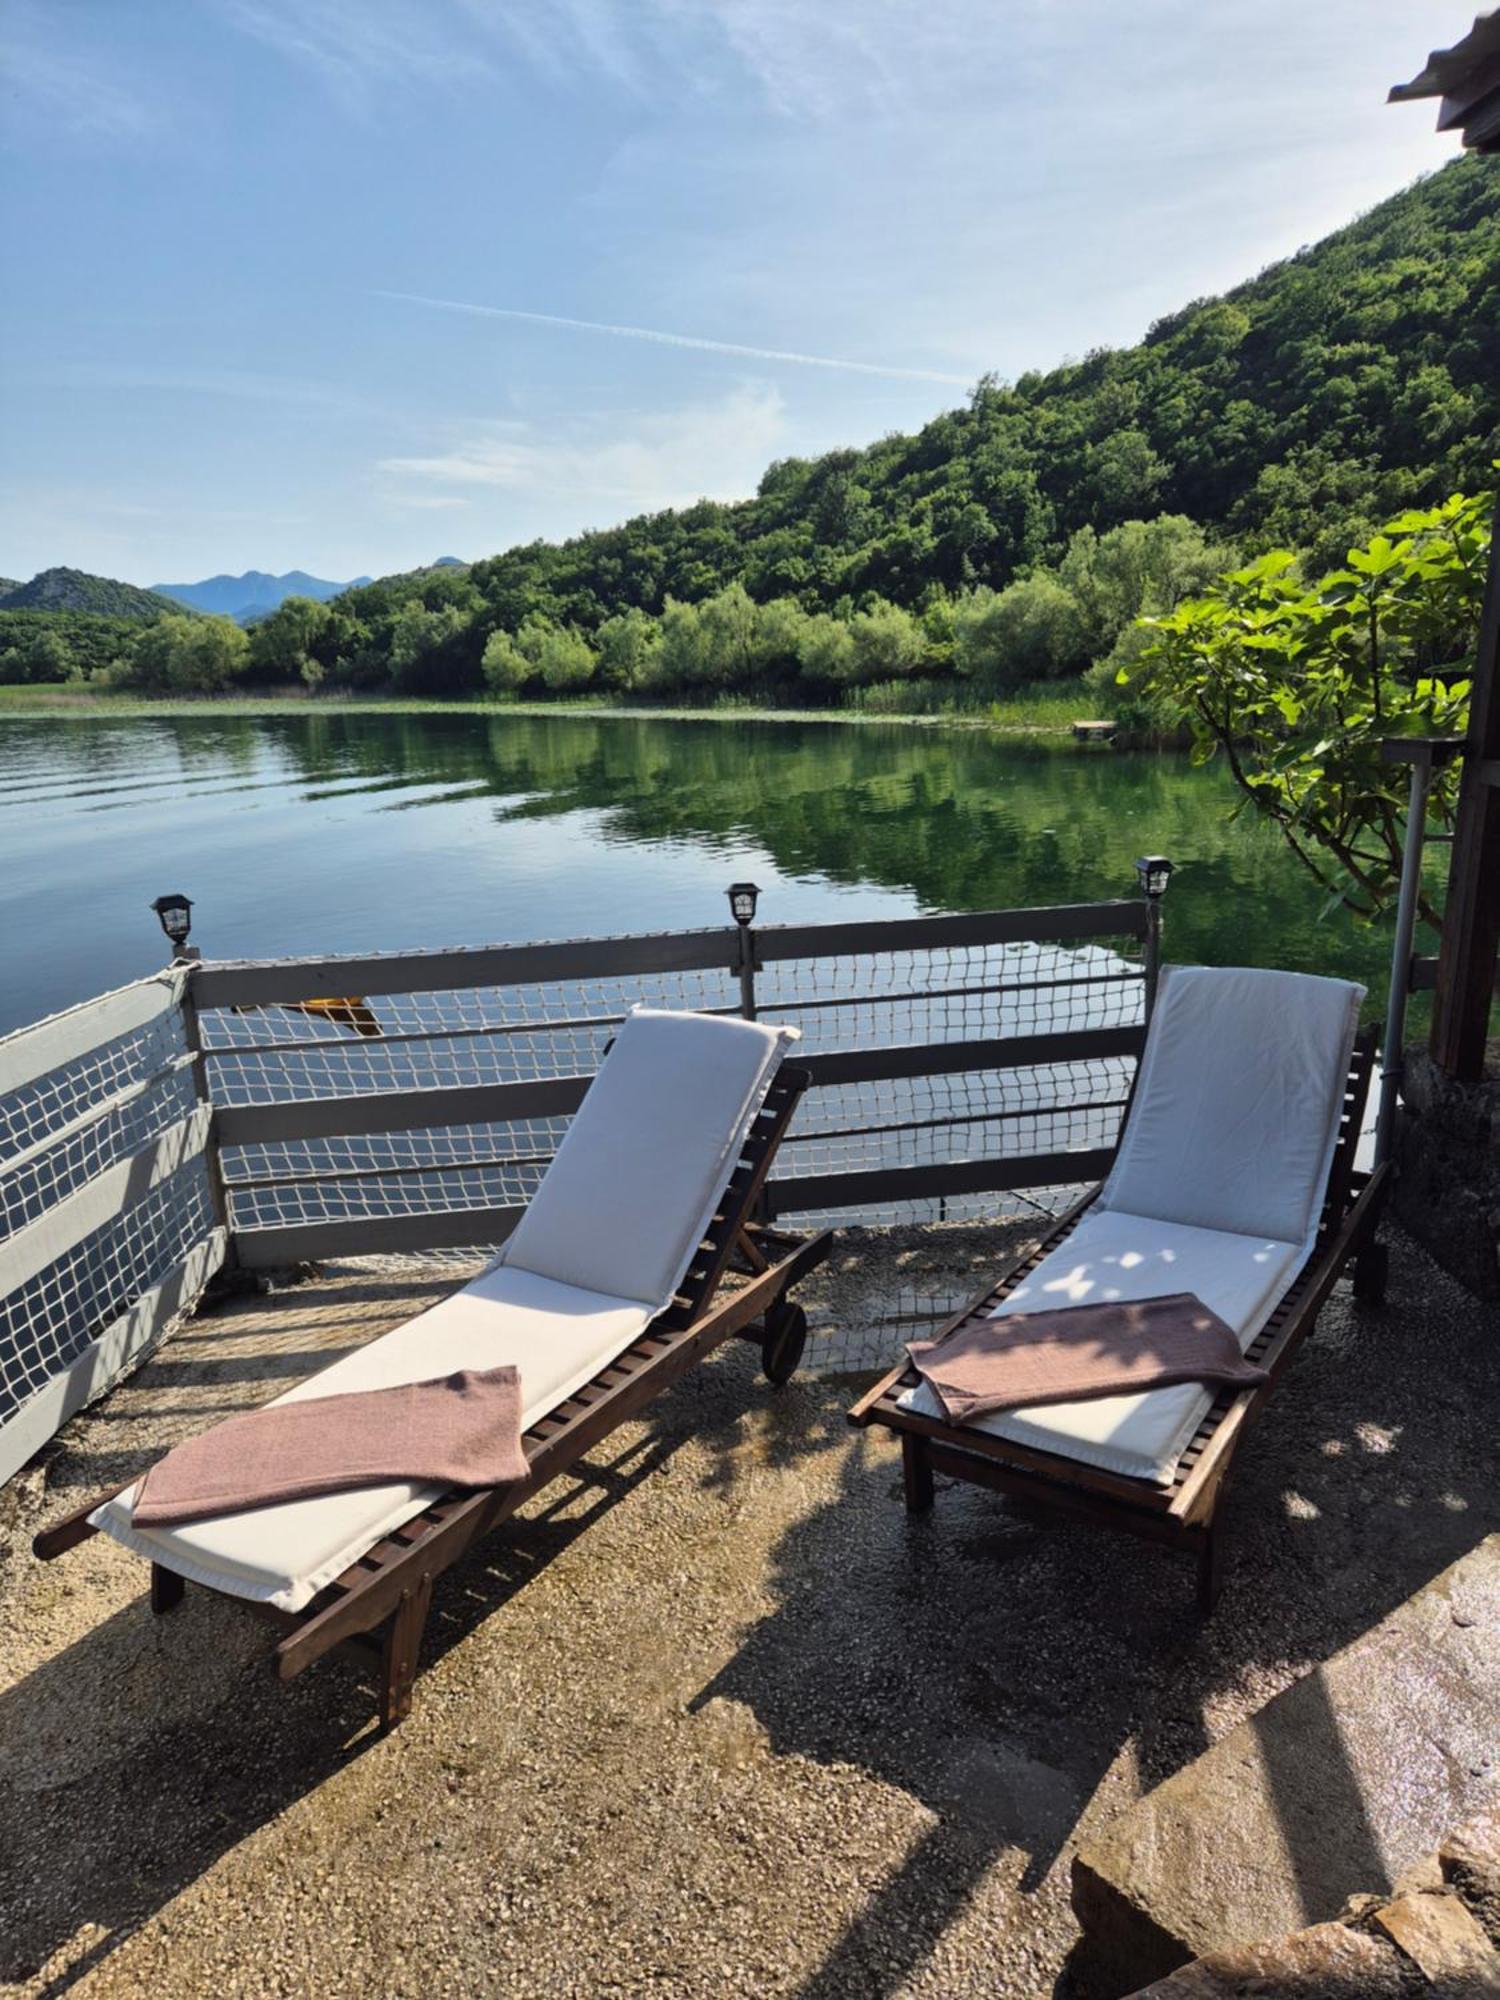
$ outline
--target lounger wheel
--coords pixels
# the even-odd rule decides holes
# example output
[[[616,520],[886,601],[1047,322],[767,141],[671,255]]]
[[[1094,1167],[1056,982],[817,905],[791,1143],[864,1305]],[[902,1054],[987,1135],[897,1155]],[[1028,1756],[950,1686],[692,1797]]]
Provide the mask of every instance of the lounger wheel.
[[[1375,1240],[1366,1244],[1357,1255],[1354,1268],[1353,1289],[1356,1299],[1365,1304],[1380,1305],[1385,1301],[1389,1269],[1389,1250],[1386,1244]]]
[[[799,1305],[783,1300],[769,1310],[765,1316],[762,1349],[762,1369],[768,1381],[777,1388],[790,1380],[801,1360],[806,1343],[808,1324],[806,1311]]]

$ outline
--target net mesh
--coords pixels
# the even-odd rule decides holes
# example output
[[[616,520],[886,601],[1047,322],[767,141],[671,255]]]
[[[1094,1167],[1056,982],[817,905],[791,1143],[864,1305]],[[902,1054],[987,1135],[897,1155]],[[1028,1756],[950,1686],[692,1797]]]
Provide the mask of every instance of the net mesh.
[[[632,1003],[735,1014],[742,1004],[737,972],[725,968],[366,997],[347,994],[318,1003],[204,1010],[202,1032],[213,1100],[233,1106],[590,1076]],[[1058,1036],[1081,1030],[1136,1027],[1143,1017],[1143,970],[1136,941],[1125,936],[1079,944],[969,943],[772,960],[755,973],[759,1017],[799,1029],[798,1059],[848,1051]],[[777,1181],[1088,1152],[1112,1146],[1135,1062],[1130,1056],[981,1065],[946,1074],[816,1086],[805,1099],[777,1165]],[[451,1125],[411,1132],[227,1146],[223,1156],[231,1223],[239,1231],[362,1219],[519,1208],[530,1198],[569,1121],[562,1117]],[[1051,1204],[1077,1182],[1049,1189],[902,1199],[858,1212],[863,1222],[1004,1213]],[[800,1222],[849,1216],[848,1211],[809,1204],[791,1211]]]
[[[216,1223],[204,1154],[188,1159],[140,1197],[85,1228],[78,1214],[98,1176],[143,1152],[191,1112],[196,1101],[184,1016],[180,1005],[170,1005],[144,1025],[110,1036],[111,995],[89,1004],[99,1017],[101,1043],[0,1093],[0,1268],[8,1277],[0,1303],[0,1425],[81,1356],[210,1234]],[[69,1020],[86,1030],[89,1010],[80,1008]],[[143,1325],[143,1337],[160,1330]]]
[[[1144,971],[1134,936],[1096,937],[1085,943],[960,942],[885,949],[876,949],[774,958],[754,974],[760,1018],[797,1027],[816,1076],[776,1164],[780,1212],[795,1221],[920,1222],[1056,1209],[1084,1177],[1067,1175],[1070,1155],[1098,1155],[1113,1144],[1133,1073],[1134,1055],[1085,1055],[1057,1038],[1087,1030],[1136,1029],[1143,1019]],[[183,1122],[198,1099],[188,1015],[179,1001],[122,1030],[117,994],[70,1015],[65,1045],[76,1051],[97,1012],[98,1044],[30,1075],[17,1037],[0,1108],[0,1427],[193,1258],[218,1226],[208,1153],[199,1152],[111,1212],[93,1213],[88,1190]],[[590,1077],[629,1007],[638,1003],[734,1015],[743,1002],[734,965],[490,986],[465,984],[466,953],[446,954],[455,984],[443,991],[369,996],[340,992],[340,964],[328,963],[329,999],[295,1004],[205,1007],[197,1018],[206,1091],[219,1107],[296,1103]],[[225,1146],[221,1162],[230,1233],[415,1217],[439,1218],[430,1238],[444,1242],[442,1218],[481,1210],[480,1234],[529,1201],[568,1126],[567,1116],[455,1120],[449,1106],[428,1129]],[[1033,1039],[1025,1051],[981,1049],[938,1074],[816,1082],[817,1058]],[[922,1187],[923,1175],[962,1164],[966,1178],[1011,1180],[1013,1188],[947,1195]],[[830,1178],[877,1171],[910,1177],[888,1200],[830,1189]],[[133,1337],[142,1344],[164,1330],[143,1312]]]

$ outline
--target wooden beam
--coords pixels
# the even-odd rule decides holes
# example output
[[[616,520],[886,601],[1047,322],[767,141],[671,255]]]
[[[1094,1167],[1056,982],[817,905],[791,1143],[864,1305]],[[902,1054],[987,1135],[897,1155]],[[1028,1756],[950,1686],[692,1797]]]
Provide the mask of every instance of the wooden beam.
[[[0,1095],[8,1094],[147,1026],[176,1007],[186,982],[184,970],[172,968],[16,1031],[0,1040]]]
[[[362,1216],[234,1231],[234,1243],[239,1265],[246,1270],[279,1270],[333,1258],[403,1253],[434,1248],[492,1247],[507,1239],[524,1212],[524,1205],[407,1214]]]
[[[1097,1060],[1139,1054],[1144,1042],[1144,1030],[1140,1025],[958,1042],[902,1044],[797,1056],[798,1062],[809,1074],[814,1087],[970,1072],[979,1072]]]
[[[243,1146],[290,1140],[320,1140],[333,1137],[459,1127],[572,1115],[581,1102],[591,1080],[585,1075],[509,1083],[434,1087],[430,1089],[378,1092],[347,1096],[281,1100],[259,1105],[223,1106],[218,1113],[217,1132],[221,1146]]]
[[[204,962],[194,970],[193,989],[199,1009],[273,1005],[329,996],[421,993],[633,976],[649,972],[730,968],[735,962],[738,932],[727,928],[693,932],[313,960]]]
[[[7,1480],[52,1437],[74,1413],[113,1387],[161,1337],[174,1319],[191,1310],[211,1276],[224,1262],[226,1243],[224,1230],[216,1229],[189,1251],[176,1269],[145,1291],[81,1353],[0,1426],[0,1484]],[[61,1549],[93,1532],[70,1518],[71,1532],[57,1544]]]
[[[1483,1076],[1490,1010],[1500,946],[1500,790],[1485,781],[1485,766],[1500,757],[1500,503],[1497,499],[1484,600],[1472,678],[1470,713],[1445,909],[1430,1048],[1435,1062],[1448,1076],[1475,1083]]]
[[[1100,1180],[1114,1160],[1113,1148],[921,1165],[907,1168],[872,1169],[772,1179],[767,1192],[772,1217],[853,1206],[868,1207],[943,1197],[1037,1186],[1070,1186]]]
[[[201,1104],[132,1154],[99,1171],[0,1244],[0,1295],[9,1296],[109,1223],[124,1217],[156,1187],[206,1150],[213,1113],[210,1105]]]
[[[1028,942],[1038,943],[1089,937],[1144,937],[1147,918],[1143,897],[1108,902],[903,919],[874,919],[833,924],[768,927],[754,931],[756,956],[763,963],[795,959]]]

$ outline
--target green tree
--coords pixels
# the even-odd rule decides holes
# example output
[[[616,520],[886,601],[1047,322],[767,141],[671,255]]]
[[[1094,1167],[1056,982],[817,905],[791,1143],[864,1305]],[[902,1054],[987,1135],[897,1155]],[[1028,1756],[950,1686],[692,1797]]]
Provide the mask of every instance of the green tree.
[[[1489,545],[1492,498],[1455,496],[1436,508],[1406,511],[1311,588],[1300,580],[1292,553],[1276,550],[1225,576],[1213,589],[1146,623],[1153,641],[1125,672],[1129,682],[1186,719],[1199,761],[1221,756],[1248,806],[1276,826],[1301,862],[1335,898],[1366,919],[1379,915],[1395,894],[1401,863],[1406,772],[1383,761],[1379,745],[1389,735],[1458,733],[1466,723],[1469,652],[1477,629]],[[1433,811],[1440,822],[1451,817],[1457,778],[1450,769],[1434,788]],[[1436,927],[1438,914],[1424,902],[1422,915]]]
[[[228,690],[243,674],[249,661],[249,641],[245,632],[227,618],[173,615],[144,627],[134,642],[125,670],[126,683],[161,692],[210,693]]]
[[[593,650],[573,627],[554,627],[542,634],[537,645],[536,669],[544,685],[552,692],[572,691],[586,686],[595,673],[596,656]]]
[[[608,687],[629,692],[649,683],[660,638],[658,623],[636,606],[603,621],[596,634],[599,679]]]
[[[256,623],[249,635],[248,677],[254,681],[273,685],[300,679],[315,681],[319,675],[309,676],[308,667],[314,662],[316,645],[329,627],[333,615],[326,604],[304,597],[293,596],[284,600],[271,614]]]

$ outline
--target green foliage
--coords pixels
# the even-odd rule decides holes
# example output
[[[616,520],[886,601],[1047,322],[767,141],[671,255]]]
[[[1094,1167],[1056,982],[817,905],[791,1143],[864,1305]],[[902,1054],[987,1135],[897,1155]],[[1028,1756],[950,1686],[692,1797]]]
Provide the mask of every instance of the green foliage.
[[[318,643],[327,632],[334,615],[329,605],[309,598],[296,596],[285,599],[276,609],[251,627],[249,641],[248,675],[256,684],[277,685],[300,679],[317,686],[323,677],[324,667],[317,654]]]
[[[141,630],[116,677],[118,684],[154,692],[213,693],[229,689],[242,677],[249,663],[250,643],[245,631],[226,618],[184,614],[165,617]]]
[[[1034,680],[1069,677],[1106,658],[1105,682],[1138,651],[1134,617],[1165,612],[1243,554],[1297,546],[1316,576],[1368,541],[1378,523],[1480,483],[1500,441],[1500,183],[1489,160],[1458,159],[1341,231],[1219,298],[1198,301],[1154,325],[1141,343],[1007,383],[983,377],[964,407],[942,413],[916,433],[769,466],[753,499],[732,506],[705,501],[555,544],[536,541],[469,566],[415,571],[345,591],[315,624],[301,610],[258,626],[249,672],[343,690],[468,697],[489,689],[543,694],[588,689],[698,702],[732,695],[810,701],[850,700],[860,688],[940,681],[982,701]]]
[[[121,581],[57,566],[39,573],[25,584],[11,584],[0,597],[0,610],[70,613],[149,621],[181,610],[172,600]]]
[[[1393,898],[1399,880],[1407,771],[1380,756],[1384,737],[1460,733],[1466,724],[1469,660],[1480,612],[1490,537],[1491,496],[1454,496],[1432,509],[1406,510],[1313,586],[1303,583],[1292,553],[1272,550],[1167,615],[1145,622],[1151,640],[1122,676],[1187,719],[1199,761],[1222,755],[1248,806],[1279,828],[1293,851],[1335,899],[1365,918],[1377,917]],[[1451,818],[1457,782],[1451,770],[1435,786],[1432,810],[1440,823]]]

